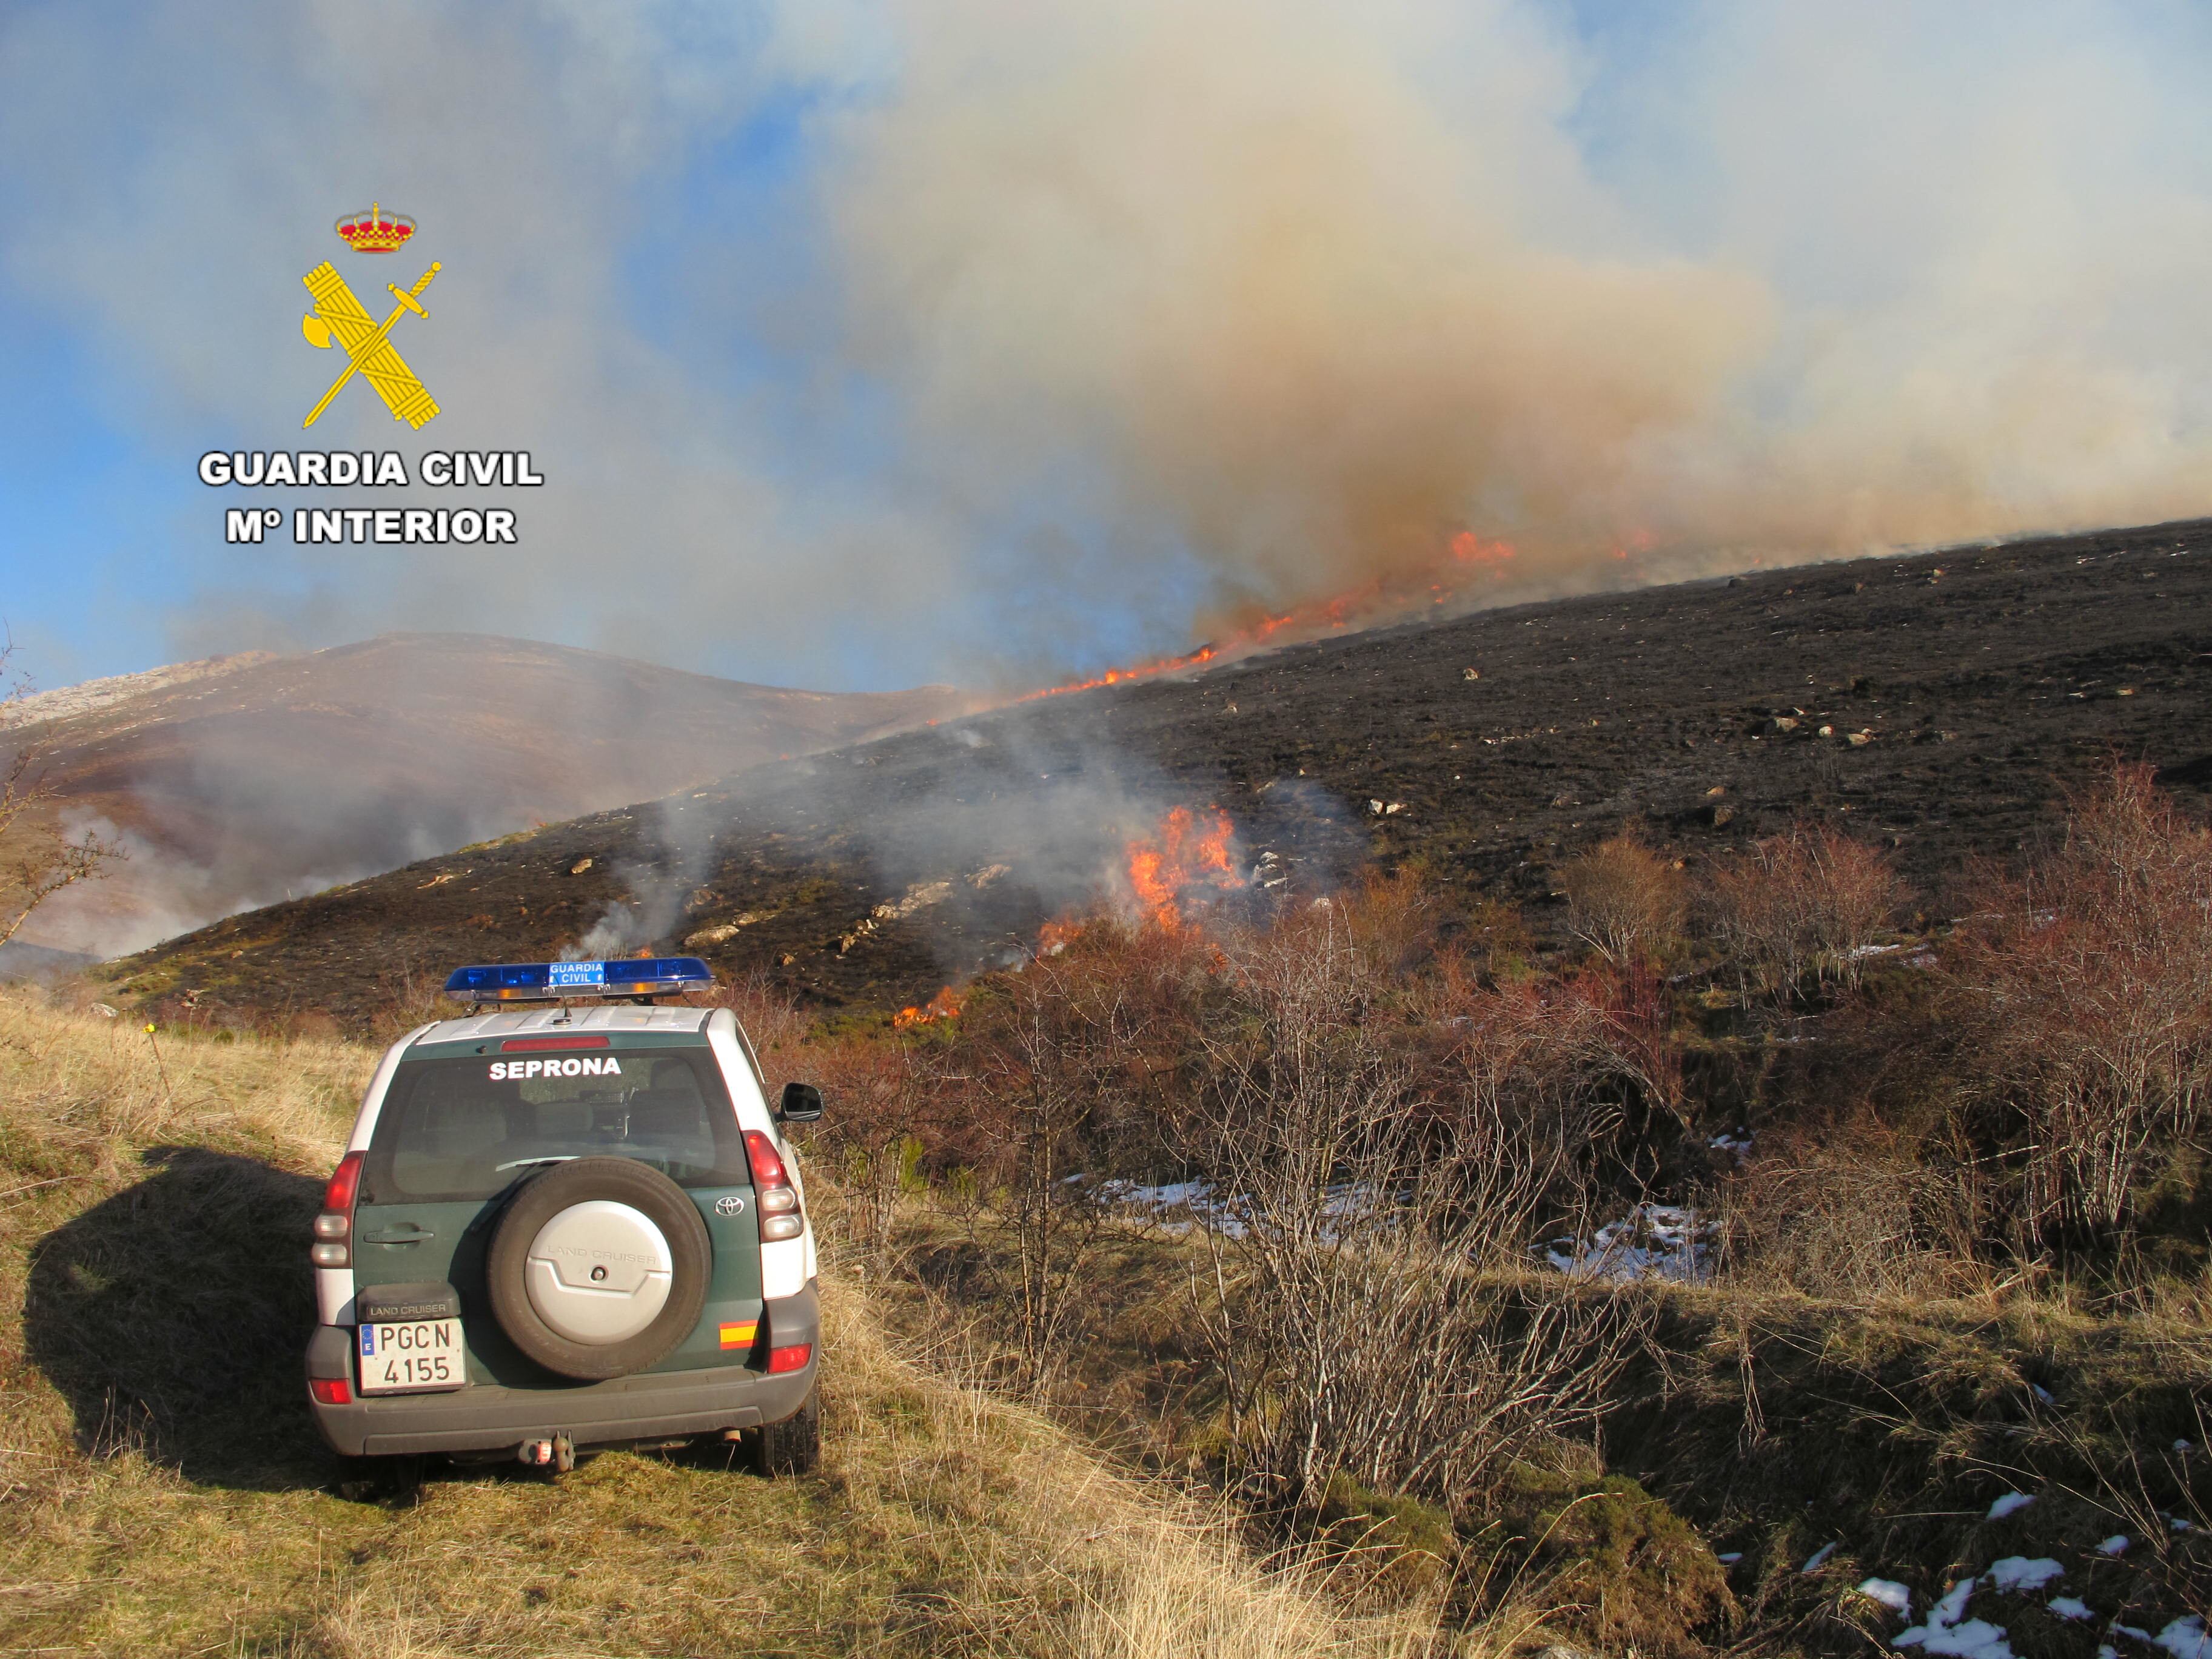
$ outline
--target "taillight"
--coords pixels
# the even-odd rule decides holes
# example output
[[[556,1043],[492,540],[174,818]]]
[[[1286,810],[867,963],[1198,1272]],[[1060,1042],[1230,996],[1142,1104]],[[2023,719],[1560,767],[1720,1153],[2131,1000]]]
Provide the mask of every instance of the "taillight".
[[[769,1137],[759,1131],[745,1131],[744,1141],[757,1194],[757,1205],[760,1218],[760,1235],[763,1242],[775,1242],[799,1237],[805,1227],[798,1194]]]
[[[328,1406],[343,1406],[350,1403],[351,1396],[348,1382],[343,1379],[329,1379],[313,1378],[309,1382],[312,1397],[319,1403]]]
[[[810,1362],[813,1345],[807,1343],[782,1347],[772,1347],[769,1352],[767,1370],[769,1374],[783,1374],[801,1370]]]
[[[354,1151],[343,1158],[327,1184],[323,1207],[313,1223],[314,1243],[311,1246],[311,1260],[317,1267],[343,1268],[350,1266],[350,1237],[363,1154]]]

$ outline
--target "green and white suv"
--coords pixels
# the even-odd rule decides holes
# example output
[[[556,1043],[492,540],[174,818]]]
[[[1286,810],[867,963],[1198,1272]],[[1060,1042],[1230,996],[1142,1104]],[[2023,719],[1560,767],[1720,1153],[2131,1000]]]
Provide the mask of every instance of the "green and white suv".
[[[817,1257],[800,1175],[782,1126],[821,1116],[819,1091],[788,1083],[772,1105],[757,1055],[730,1010],[641,1006],[648,998],[712,983],[696,957],[466,968],[448,981],[448,994],[506,1006],[422,1027],[391,1048],[379,1065],[313,1229],[319,1321],[306,1352],[308,1388],[319,1426],[334,1449],[349,1456],[509,1458],[564,1471],[580,1449],[715,1437],[749,1442],[763,1472],[804,1472],[816,1462]]]

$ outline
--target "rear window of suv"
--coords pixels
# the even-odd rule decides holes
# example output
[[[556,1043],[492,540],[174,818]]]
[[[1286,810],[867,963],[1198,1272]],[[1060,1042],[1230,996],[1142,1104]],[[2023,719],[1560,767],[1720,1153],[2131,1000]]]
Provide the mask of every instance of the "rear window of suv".
[[[474,1057],[404,1061],[394,1073],[365,1163],[363,1201],[373,1203],[488,1199],[544,1163],[593,1156],[621,1156],[653,1167],[685,1188],[749,1183],[742,1134],[714,1060],[708,1050],[655,1048],[523,1059]]]

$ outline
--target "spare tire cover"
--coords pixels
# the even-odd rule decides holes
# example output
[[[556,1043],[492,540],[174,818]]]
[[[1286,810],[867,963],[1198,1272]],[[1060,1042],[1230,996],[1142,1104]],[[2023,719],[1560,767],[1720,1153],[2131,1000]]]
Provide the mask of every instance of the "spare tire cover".
[[[712,1248],[705,1225],[688,1195],[666,1176],[642,1164],[618,1158],[587,1158],[553,1165],[521,1182],[496,1225],[487,1255],[488,1294],[494,1318],[522,1354],[556,1374],[584,1381],[605,1380],[646,1369],[670,1353],[696,1325],[711,1275]]]

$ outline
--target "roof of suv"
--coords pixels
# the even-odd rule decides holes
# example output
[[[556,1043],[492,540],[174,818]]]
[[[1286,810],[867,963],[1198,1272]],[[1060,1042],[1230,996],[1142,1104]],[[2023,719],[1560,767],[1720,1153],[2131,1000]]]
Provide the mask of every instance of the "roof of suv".
[[[414,1035],[410,1046],[463,1041],[473,1038],[540,1033],[695,1033],[702,1030],[716,1009],[686,1006],[642,1006],[632,1004],[581,1006],[546,1005],[480,1013],[434,1024]]]

